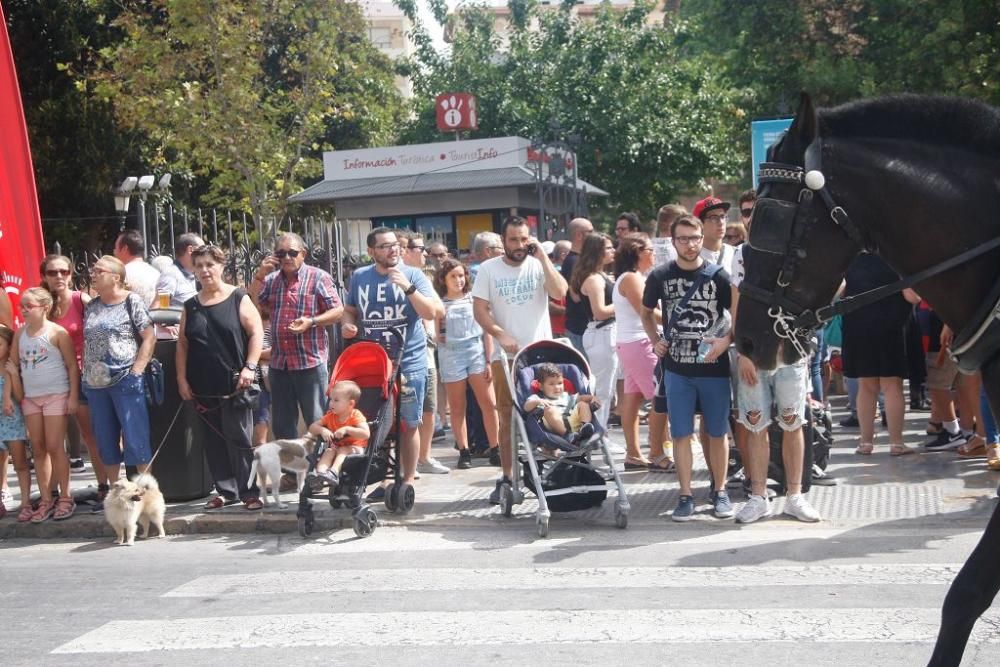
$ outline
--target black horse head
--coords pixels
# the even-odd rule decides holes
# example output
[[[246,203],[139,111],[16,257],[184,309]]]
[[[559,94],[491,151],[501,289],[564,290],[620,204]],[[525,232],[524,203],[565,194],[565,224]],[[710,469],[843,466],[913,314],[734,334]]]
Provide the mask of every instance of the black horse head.
[[[828,185],[817,168],[806,185],[806,153],[817,162],[821,159],[822,145],[819,141],[818,116],[808,95],[803,94],[800,106],[792,125],[779,142],[769,151],[768,160],[762,167],[758,199],[751,222],[751,240],[742,248],[746,274],[740,289],[736,337],[737,349],[762,369],[774,369],[779,361],[789,364],[801,358],[808,344],[808,332],[792,326],[795,316],[829,304],[840,284],[849,261],[859,250],[859,239],[852,240],[832,216],[828,205],[810,186]]]

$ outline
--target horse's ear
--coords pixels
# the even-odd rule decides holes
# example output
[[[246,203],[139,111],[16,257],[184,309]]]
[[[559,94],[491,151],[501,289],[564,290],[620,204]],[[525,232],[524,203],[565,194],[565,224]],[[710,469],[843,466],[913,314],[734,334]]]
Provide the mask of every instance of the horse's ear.
[[[810,95],[803,90],[800,95],[800,103],[793,123],[789,130],[789,135],[795,137],[803,150],[816,138],[818,130],[818,122],[817,115],[812,103]]]

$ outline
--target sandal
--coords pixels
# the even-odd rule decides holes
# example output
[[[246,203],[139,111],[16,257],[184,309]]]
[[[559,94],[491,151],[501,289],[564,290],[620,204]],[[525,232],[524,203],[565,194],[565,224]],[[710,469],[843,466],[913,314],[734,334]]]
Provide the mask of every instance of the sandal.
[[[212,498],[204,504],[204,509],[212,510],[215,509],[219,509],[225,506],[232,505],[240,501],[233,499],[225,499],[224,497],[217,495]]]
[[[59,521],[68,519],[75,513],[76,505],[72,497],[61,497],[55,506],[55,510],[53,516],[54,520]]]
[[[676,465],[669,455],[664,454],[654,458],[649,461],[648,468],[649,472],[662,472],[667,473],[676,471]]]
[[[41,523],[51,518],[55,510],[55,505],[51,502],[47,502],[43,501],[39,503],[38,507],[31,516],[31,523]]]
[[[30,522],[33,516],[34,512],[30,504],[26,505],[22,505],[19,510],[17,517],[17,523],[25,523]]]
[[[987,446],[987,467],[991,470],[1000,471],[1000,444],[992,444]]]
[[[635,459],[627,456],[624,461],[624,470],[648,470],[650,462],[642,459]]]
[[[895,457],[903,456],[918,453],[914,448],[909,447],[904,444],[892,444],[890,447],[890,456]]]
[[[977,435],[973,435],[966,443],[958,447],[956,451],[961,458],[986,458],[987,452],[985,439],[981,436]]]
[[[243,501],[245,509],[251,511],[255,511],[263,509],[263,505],[262,501],[258,498],[250,498]]]
[[[872,455],[874,447],[873,443],[860,443],[856,449],[855,453],[861,455]]]

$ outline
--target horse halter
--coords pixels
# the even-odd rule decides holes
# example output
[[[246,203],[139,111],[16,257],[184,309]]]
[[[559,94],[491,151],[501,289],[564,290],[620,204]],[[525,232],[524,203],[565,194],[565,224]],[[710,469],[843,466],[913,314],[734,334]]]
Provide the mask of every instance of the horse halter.
[[[805,166],[773,162],[762,162],[759,171],[759,194],[754,206],[753,218],[747,243],[755,251],[782,256],[784,260],[773,288],[744,281],[739,288],[740,294],[768,307],[768,315],[773,321],[774,334],[780,339],[788,341],[803,359],[809,355],[802,340],[807,340],[811,331],[831,318],[827,306],[813,311],[785,295],[801,263],[807,256],[804,241],[809,231],[820,220],[813,199],[817,193],[833,222],[844,231],[851,241],[864,249],[868,244],[860,229],[852,223],[846,211],[834,202],[821,169],[823,146],[822,139],[818,136],[805,151]],[[793,201],[768,196],[773,186],[782,184],[800,186],[797,199]]]

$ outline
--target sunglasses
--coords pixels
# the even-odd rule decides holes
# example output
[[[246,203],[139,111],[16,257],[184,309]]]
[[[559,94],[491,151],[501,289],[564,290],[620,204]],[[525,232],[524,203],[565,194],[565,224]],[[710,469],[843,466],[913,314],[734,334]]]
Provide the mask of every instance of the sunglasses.
[[[753,209],[751,208],[743,208],[745,209],[741,209],[741,215],[744,217],[750,217],[752,213]]]
[[[71,275],[71,271],[68,269],[47,269],[44,274],[48,277],[67,277]]]
[[[411,245],[407,247],[410,250],[417,250],[421,252],[425,252],[425,246],[421,245]]]
[[[274,254],[277,258],[282,259],[287,257],[292,259],[297,258],[302,251],[298,250],[277,250]]]

